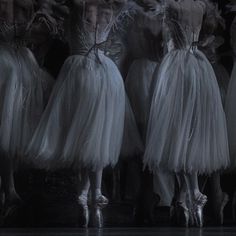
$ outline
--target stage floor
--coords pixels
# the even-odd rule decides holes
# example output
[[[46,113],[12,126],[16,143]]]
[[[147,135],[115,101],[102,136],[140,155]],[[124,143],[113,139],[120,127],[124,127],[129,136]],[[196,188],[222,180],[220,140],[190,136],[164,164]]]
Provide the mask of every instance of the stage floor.
[[[89,230],[81,229],[33,229],[0,229],[0,236],[236,236],[236,227],[216,227],[212,228],[208,227],[202,229],[192,228],[187,229],[183,228],[107,228],[99,230],[95,229],[87,229]]]

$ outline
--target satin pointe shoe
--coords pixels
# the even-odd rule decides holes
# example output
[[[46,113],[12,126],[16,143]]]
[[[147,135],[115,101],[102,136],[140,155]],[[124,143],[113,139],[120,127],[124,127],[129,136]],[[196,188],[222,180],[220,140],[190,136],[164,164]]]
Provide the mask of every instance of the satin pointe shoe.
[[[78,197],[78,203],[81,208],[82,216],[81,222],[82,226],[82,227],[87,228],[89,223],[89,213],[88,202],[88,198],[85,196],[82,195]]]
[[[203,228],[203,210],[207,202],[207,196],[202,194],[198,194],[200,195],[195,199],[193,205],[194,203],[194,213],[196,226],[201,228],[202,226]]]
[[[109,202],[107,198],[105,196],[101,195],[98,195],[95,200],[92,202],[91,211],[92,216],[91,217],[92,219],[91,226],[97,228],[102,228],[103,226],[103,218],[102,209],[106,207],[107,206]]]

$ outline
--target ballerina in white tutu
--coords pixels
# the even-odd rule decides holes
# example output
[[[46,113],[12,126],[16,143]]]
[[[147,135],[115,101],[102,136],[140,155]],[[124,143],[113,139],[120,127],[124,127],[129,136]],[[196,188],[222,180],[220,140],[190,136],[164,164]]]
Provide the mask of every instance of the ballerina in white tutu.
[[[1,73],[0,78],[0,91],[1,95],[0,104],[0,147],[1,151],[0,164],[0,173],[2,180],[2,186],[5,196],[5,214],[7,215],[12,207],[21,204],[20,198],[16,191],[14,183],[14,170],[19,161],[24,160],[24,153],[27,146],[39,121],[41,115],[44,109],[46,100],[44,91],[48,89],[48,83],[51,83],[50,77],[41,70],[32,53],[27,47],[30,42],[30,31],[34,25],[29,23],[33,16],[34,8],[34,4],[32,0],[16,1],[11,0],[7,1],[0,1],[0,69]]]
[[[197,0],[180,0],[176,1],[172,0],[167,0],[162,3],[150,0],[151,1],[143,1],[145,6],[157,13],[163,13],[164,35],[168,49],[168,53],[163,60],[160,66],[156,85],[154,91],[151,108],[147,134],[147,145],[144,157],[144,164],[149,166],[150,170],[156,172],[160,168],[179,175],[180,193],[176,200],[176,209],[179,213],[179,217],[183,216],[185,225],[188,226],[189,214],[190,209],[187,206],[187,192],[189,192],[192,200],[195,222],[198,226],[202,226],[203,222],[202,217],[202,211],[207,201],[207,197],[200,192],[198,182],[198,174],[203,173],[209,174],[213,172],[227,167],[229,163],[228,145],[226,125],[225,117],[220,95],[219,89],[214,71],[211,65],[205,56],[197,48],[197,44],[204,19],[204,15],[207,11],[207,1]]]
[[[81,189],[79,189],[79,195],[78,200],[83,209],[84,225],[86,227],[89,221],[88,198],[89,191],[91,188],[92,220],[92,224],[98,227],[102,227],[102,217],[101,208],[108,204],[108,199],[101,194],[101,186],[103,169],[109,165],[113,166],[117,163],[122,143],[124,125],[125,109],[125,94],[123,80],[116,66],[103,52],[106,48],[106,42],[110,31],[113,25],[123,12],[125,1],[83,0],[85,1],[68,1],[68,7],[70,12],[65,29],[66,33],[66,37],[69,43],[71,56],[66,60],[61,70],[45,112],[35,133],[30,143],[28,150],[28,155],[37,165],[46,168],[72,167],[81,170]]]

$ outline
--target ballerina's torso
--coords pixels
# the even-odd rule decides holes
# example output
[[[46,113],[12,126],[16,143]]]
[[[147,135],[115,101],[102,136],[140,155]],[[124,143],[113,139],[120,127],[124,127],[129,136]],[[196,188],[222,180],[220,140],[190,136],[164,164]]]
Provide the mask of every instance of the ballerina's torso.
[[[27,26],[28,23],[32,16],[33,12],[33,1],[31,0],[0,0],[0,42],[2,42],[23,41],[25,37]]]
[[[134,17],[133,23],[129,29],[127,39],[129,47],[129,50],[134,58],[136,59],[141,58],[154,58],[149,54],[158,53],[156,54],[160,53],[156,51],[154,53],[152,46],[150,42],[153,38],[149,38],[152,37],[158,37],[158,36],[161,32],[161,17],[159,16],[154,16],[152,17],[142,11],[139,11]],[[157,41],[159,42],[154,42],[157,44],[161,45],[162,41]]]
[[[115,18],[115,12],[111,6],[107,6],[103,4],[88,4],[84,6],[75,6],[71,13],[71,16],[68,23],[69,25],[67,34],[70,48],[72,54],[87,54],[93,49],[99,48],[100,49],[105,46],[111,29]]]
[[[165,33],[165,38],[167,43],[168,51],[170,51],[173,49],[178,49],[182,48],[188,49],[192,47],[195,42],[198,42],[203,20],[203,18],[205,11],[205,5],[202,1],[198,0],[194,1],[195,0],[182,0],[176,1],[172,0],[168,0],[164,11],[165,15],[164,22],[166,30]]]

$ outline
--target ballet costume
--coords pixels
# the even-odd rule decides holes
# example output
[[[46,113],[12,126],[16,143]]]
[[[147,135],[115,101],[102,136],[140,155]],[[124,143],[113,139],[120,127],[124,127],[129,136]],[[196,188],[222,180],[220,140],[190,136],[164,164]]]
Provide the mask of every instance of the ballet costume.
[[[32,137],[47,103],[48,98],[53,84],[53,79],[49,74],[40,68],[33,54],[27,46],[27,40],[22,37],[15,38],[15,32],[25,35],[23,31],[27,29],[21,25],[13,25],[3,22],[1,26],[0,60],[0,69],[1,73],[0,86],[1,95],[0,104],[0,145],[1,149],[9,158],[13,158],[14,162],[20,160],[24,161],[24,154]]]

